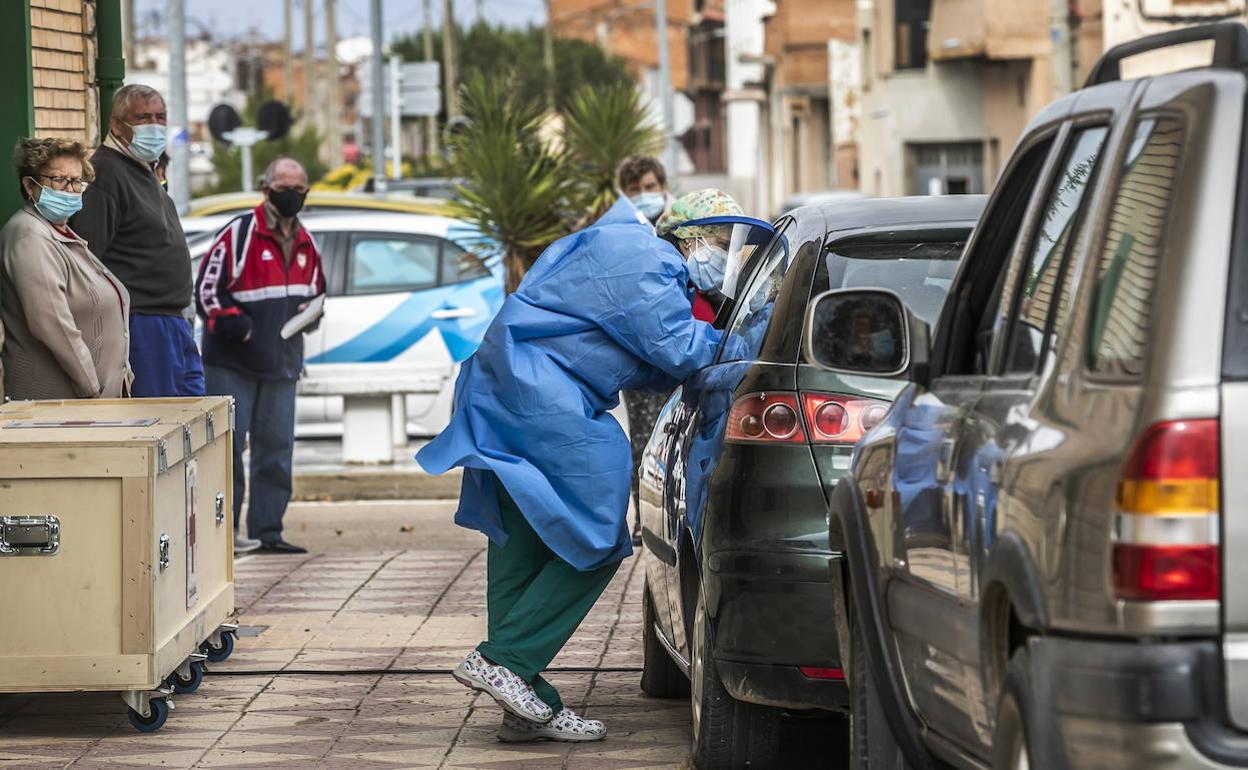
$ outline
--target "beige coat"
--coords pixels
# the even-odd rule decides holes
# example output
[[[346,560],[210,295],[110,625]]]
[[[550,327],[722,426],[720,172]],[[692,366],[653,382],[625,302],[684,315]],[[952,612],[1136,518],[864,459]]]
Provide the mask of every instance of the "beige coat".
[[[29,205],[14,215],[0,232],[0,323],[4,328],[2,358],[5,395],[13,399],[117,398],[127,391],[132,377],[128,363],[129,341],[129,293],[78,236],[61,234]]]

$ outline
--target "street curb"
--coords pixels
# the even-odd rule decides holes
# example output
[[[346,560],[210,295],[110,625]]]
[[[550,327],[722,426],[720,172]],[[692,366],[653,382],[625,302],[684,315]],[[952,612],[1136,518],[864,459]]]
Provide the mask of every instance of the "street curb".
[[[462,473],[459,469],[437,476],[415,471],[361,469],[316,473],[298,473],[293,480],[293,500],[300,502],[327,502],[369,500],[453,500],[459,497]]]

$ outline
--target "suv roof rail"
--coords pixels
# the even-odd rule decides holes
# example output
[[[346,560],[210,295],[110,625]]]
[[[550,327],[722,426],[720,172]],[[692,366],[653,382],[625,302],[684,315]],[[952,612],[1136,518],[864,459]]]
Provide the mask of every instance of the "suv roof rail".
[[[1214,45],[1211,68],[1232,69],[1248,66],[1248,27],[1241,23],[1228,21],[1176,29],[1144,37],[1114,46],[1099,59],[1090,72],[1084,87],[1121,80],[1121,62],[1125,59],[1152,51],[1200,41],[1213,41]]]

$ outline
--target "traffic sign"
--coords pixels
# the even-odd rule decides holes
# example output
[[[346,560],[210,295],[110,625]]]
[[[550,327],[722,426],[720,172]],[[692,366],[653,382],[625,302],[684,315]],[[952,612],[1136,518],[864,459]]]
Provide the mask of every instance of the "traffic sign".
[[[440,63],[436,61],[423,61],[421,62],[408,62],[403,64],[401,70],[401,85],[404,89],[415,88],[427,89],[432,88],[437,88],[440,82]]]
[[[437,62],[416,62],[403,65],[400,76],[400,110],[403,117],[420,117],[436,115],[441,111],[441,90],[437,87],[440,68]],[[366,77],[361,82],[361,91],[358,103],[362,116],[371,117],[373,107],[371,77]],[[385,89],[383,93],[384,112],[388,114],[390,110],[390,69],[385,70]]]

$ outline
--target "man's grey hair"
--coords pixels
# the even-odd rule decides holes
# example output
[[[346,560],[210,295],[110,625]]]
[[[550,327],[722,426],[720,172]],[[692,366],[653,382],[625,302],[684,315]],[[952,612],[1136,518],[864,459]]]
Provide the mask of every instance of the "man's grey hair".
[[[130,84],[122,87],[116,91],[113,98],[111,115],[120,118],[129,114],[129,107],[132,101],[140,98],[146,101],[159,97],[163,102],[163,97],[158,90],[146,85],[138,84]]]
[[[272,181],[279,165],[286,162],[294,163],[303,169],[302,164],[294,158],[289,156],[278,156],[269,163],[264,172],[260,180],[260,188],[268,187]],[[306,169],[304,171],[306,175]]]

